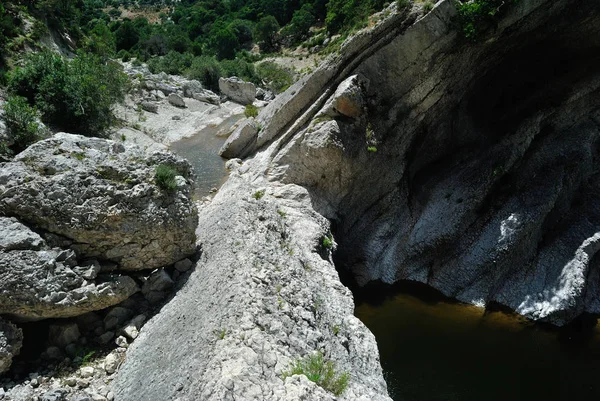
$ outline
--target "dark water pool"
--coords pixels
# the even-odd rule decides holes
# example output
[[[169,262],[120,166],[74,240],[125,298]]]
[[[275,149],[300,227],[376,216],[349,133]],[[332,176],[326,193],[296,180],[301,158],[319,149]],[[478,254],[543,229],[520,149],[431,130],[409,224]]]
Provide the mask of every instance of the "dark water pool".
[[[211,189],[220,187],[227,178],[227,173],[225,167],[225,160],[217,154],[227,138],[221,138],[216,136],[217,132],[231,128],[239,120],[245,116],[241,115],[235,115],[228,118],[218,125],[214,126],[209,126],[199,131],[192,136],[175,142],[170,145],[170,150],[180,156],[188,160],[192,165],[194,169],[196,177],[196,185],[195,196],[198,198],[208,195]]]
[[[489,311],[448,300],[435,291],[414,283],[402,283],[393,287],[371,289],[356,295],[356,316],[362,320],[376,336],[390,394],[397,401],[481,401],[554,400],[567,401],[600,400],[600,330],[595,326],[597,318],[590,316],[583,317],[567,328],[559,329],[529,322],[517,315],[500,311]]]

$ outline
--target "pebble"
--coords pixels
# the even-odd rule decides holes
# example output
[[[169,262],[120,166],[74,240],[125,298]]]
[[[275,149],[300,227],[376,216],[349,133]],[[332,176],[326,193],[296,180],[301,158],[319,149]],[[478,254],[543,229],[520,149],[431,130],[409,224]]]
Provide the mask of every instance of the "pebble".
[[[82,367],[79,372],[80,376],[83,378],[88,378],[93,376],[95,371],[93,367],[89,367]]]
[[[128,345],[127,339],[123,336],[119,336],[115,341],[116,344],[120,347],[122,347],[127,348],[129,344]]]

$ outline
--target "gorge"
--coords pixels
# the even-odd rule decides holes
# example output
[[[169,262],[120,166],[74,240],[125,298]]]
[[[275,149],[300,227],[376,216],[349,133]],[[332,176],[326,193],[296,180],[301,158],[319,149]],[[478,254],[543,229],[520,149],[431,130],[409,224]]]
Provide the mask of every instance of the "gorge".
[[[459,2],[442,0],[428,7],[426,2],[395,2],[374,17],[376,21],[344,42],[339,51],[264,107],[257,116],[237,121],[239,113],[224,114],[221,127],[204,127],[196,136],[169,143],[174,153],[189,159],[189,163],[162,149],[146,153],[126,143],[61,134],[37,143],[0,167],[1,228],[13,240],[0,243],[3,254],[23,256],[22,270],[28,272],[30,259],[52,268],[53,280],[66,281],[72,290],[57,300],[52,293],[12,303],[13,282],[0,282],[1,312],[13,319],[62,318],[117,305],[103,317],[121,331],[134,330],[135,335],[114,351],[109,376],[96,377],[117,401],[158,400],[429,400],[594,398],[600,391],[593,381],[600,349],[596,317],[600,312],[600,3],[596,0],[526,0],[498,2],[494,12],[478,21],[476,31],[466,31]],[[316,354],[331,363],[333,379],[347,380],[340,392],[292,369]],[[154,292],[160,300],[152,317],[117,316],[122,301],[133,310]],[[14,353],[19,335],[13,324],[0,320],[0,345]],[[156,169],[164,164],[173,168],[173,187],[161,186]],[[223,139],[213,137],[217,128],[235,128],[220,150],[227,164],[215,154]],[[221,182],[224,164],[230,174],[212,198],[196,201]],[[151,116],[164,125],[193,121],[188,112],[187,121]],[[67,196],[75,206],[69,209],[59,200]],[[84,295],[100,305],[79,302]],[[155,269],[145,277],[141,269]]]

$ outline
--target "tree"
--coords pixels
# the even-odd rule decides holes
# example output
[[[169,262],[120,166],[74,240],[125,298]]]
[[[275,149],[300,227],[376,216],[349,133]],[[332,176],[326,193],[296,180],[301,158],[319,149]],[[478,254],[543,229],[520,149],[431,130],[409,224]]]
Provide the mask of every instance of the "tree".
[[[117,50],[123,49],[128,51],[138,43],[139,39],[139,34],[132,22],[129,20],[125,20],[121,25],[115,32],[116,44]]]
[[[25,97],[42,113],[42,120],[48,124],[66,132],[79,133],[86,135],[102,135],[112,124],[116,120],[111,110],[115,102],[123,101],[128,78],[120,71],[120,67],[112,63],[105,63],[95,55],[82,53],[70,61],[62,58],[48,50],[40,53],[30,55],[22,68],[17,68],[9,76],[9,86],[12,92]]]
[[[239,43],[237,38],[231,30],[227,28],[223,29],[219,29],[211,38],[210,42],[211,46],[215,50],[218,59],[231,59],[235,58],[235,53],[239,48]]]
[[[2,117],[5,122],[7,128],[8,144],[5,144],[15,153],[19,153],[42,136],[43,130],[38,121],[38,112],[27,103],[27,99],[19,96],[10,96],[4,105],[4,113]]]
[[[255,37],[261,46],[261,50],[267,51],[268,52],[277,50],[278,38],[278,32],[280,28],[279,24],[274,16],[270,16],[263,17],[257,24],[255,30]]]
[[[89,33],[85,45],[85,49],[90,52],[94,53],[104,58],[107,58],[111,56],[115,53],[116,46],[115,41],[115,36],[109,29],[104,20],[99,20],[94,26],[94,27]]]

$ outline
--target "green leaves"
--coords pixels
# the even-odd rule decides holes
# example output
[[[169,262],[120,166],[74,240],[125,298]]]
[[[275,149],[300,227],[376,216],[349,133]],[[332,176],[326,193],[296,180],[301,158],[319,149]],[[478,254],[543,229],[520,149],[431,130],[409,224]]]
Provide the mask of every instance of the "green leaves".
[[[26,148],[31,144],[41,138],[43,134],[42,128],[38,122],[38,112],[27,103],[27,99],[17,96],[10,96],[4,106],[4,113],[3,118],[6,124],[9,143],[7,145],[14,153],[18,153]]]
[[[303,359],[299,359],[292,363],[289,369],[283,372],[283,378],[289,377],[295,375],[305,375],[311,381],[337,396],[341,395],[347,387],[350,376],[347,372],[339,374],[337,373],[333,362],[325,360],[323,354],[319,351]]]
[[[9,75],[9,87],[13,93],[24,97],[42,113],[42,121],[63,131],[92,136],[103,135],[115,120],[112,110],[113,104],[123,100],[127,87],[127,79],[117,66],[111,63],[105,63],[95,55],[81,53],[71,61],[62,58],[58,55],[47,51],[30,55],[22,68],[18,68]]]

